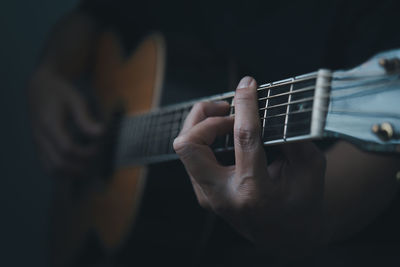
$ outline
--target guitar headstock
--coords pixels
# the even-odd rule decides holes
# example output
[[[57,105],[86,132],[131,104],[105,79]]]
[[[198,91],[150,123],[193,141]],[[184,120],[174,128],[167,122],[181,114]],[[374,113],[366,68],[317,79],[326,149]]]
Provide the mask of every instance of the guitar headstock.
[[[364,63],[350,70],[333,72],[331,83],[331,91],[329,97],[329,103],[325,126],[325,136],[332,136],[346,139],[366,150],[372,151],[400,153],[400,49],[379,53]]]

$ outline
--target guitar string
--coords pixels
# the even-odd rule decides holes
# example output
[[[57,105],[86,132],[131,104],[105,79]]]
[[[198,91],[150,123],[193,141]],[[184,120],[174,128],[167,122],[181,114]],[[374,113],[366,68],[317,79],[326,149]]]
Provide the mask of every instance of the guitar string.
[[[303,103],[311,101],[315,99],[315,97],[311,97],[307,98],[278,104],[273,106],[269,106],[266,108],[260,108],[259,111],[262,111],[266,109],[271,109],[279,107],[283,107],[288,105],[297,104]],[[336,92],[330,92],[329,94],[323,95],[322,94],[321,98],[329,98],[333,99],[337,97],[343,97],[352,93],[347,92],[345,94],[342,89],[341,91],[336,94],[334,93]],[[284,94],[270,96],[270,98],[282,96],[291,94],[293,95],[297,93],[301,93],[305,91],[300,91],[301,89],[298,90],[284,93]],[[159,114],[151,112],[143,115],[140,115],[141,117],[146,116],[151,117],[152,115],[155,116],[164,116],[162,108],[161,110],[155,112],[159,112]],[[172,112],[180,112],[188,108],[192,108],[193,105],[189,105],[185,107],[181,107],[181,108],[174,111],[169,111]],[[352,91],[359,92],[359,89],[351,87],[347,89]],[[264,97],[259,99],[258,98],[258,102],[263,101],[269,99]],[[223,97],[218,100],[230,99],[234,97]],[[308,88],[302,88],[305,89],[310,90],[312,90]],[[235,105],[231,105],[232,108]]]
[[[147,123],[151,129],[163,127],[167,126],[167,128],[171,128],[171,125],[181,124],[182,120],[186,119],[185,118],[181,118],[177,120],[174,120],[166,122],[160,117],[159,117],[154,120],[149,122],[147,119]],[[260,108],[259,111],[268,110],[280,107],[284,107],[289,105],[298,104],[309,102],[315,99],[316,98],[312,97],[306,99],[296,100],[289,103],[283,103],[265,108]],[[312,111],[312,109],[309,109],[305,110],[298,110],[286,113],[274,114],[275,115],[264,116],[259,119],[263,120],[268,120],[266,119],[277,117],[295,114],[304,112],[308,112]],[[323,111],[327,111],[329,109],[325,108],[319,108]],[[360,111],[357,113],[371,113],[369,112],[364,112]],[[157,123],[157,124],[154,122],[159,122],[160,120],[165,123]],[[346,112],[346,110],[340,110],[341,113]],[[233,114],[228,115],[233,117],[236,115],[234,114]],[[348,112],[352,112],[349,109]],[[334,109],[333,112],[335,112]]]
[[[170,139],[166,139],[164,138],[162,139],[151,139],[150,141],[154,142],[158,142],[158,146],[154,147],[146,148],[151,151],[149,152],[155,152],[153,153],[147,153],[145,154],[140,151],[138,151],[139,153],[131,156],[146,157],[151,157],[157,155],[166,155],[173,154],[175,153],[171,145]],[[265,138],[262,139],[263,142],[274,141],[285,140],[285,138],[283,137],[281,132],[274,134],[270,134]],[[227,150],[231,148],[233,148],[233,144],[225,144],[225,145],[214,147],[211,148],[214,149],[220,149]],[[301,129],[299,130],[291,131],[291,135],[295,136],[302,135],[306,135],[310,133],[305,133]],[[294,122],[298,124],[307,123],[307,124],[311,121],[307,120],[301,120],[303,121],[300,121]],[[224,141],[225,140],[224,136],[220,136],[220,141]],[[160,148],[159,144],[161,144],[165,146],[161,148],[161,152],[159,148]],[[232,136],[232,133],[228,134],[228,135]],[[283,127],[283,124],[278,126]],[[290,135],[289,137],[286,138],[290,138]],[[271,125],[274,126],[276,125]]]
[[[168,133],[170,134],[166,135],[163,135],[161,139],[159,135],[151,135],[147,142],[153,142],[151,143],[158,142],[163,142],[162,144],[166,144],[167,141],[168,145],[168,149],[170,150],[172,142],[171,142],[176,136],[179,132],[179,129],[174,129],[174,132],[169,129]],[[293,129],[290,130],[290,134],[304,134],[303,130],[309,130],[310,124],[311,124],[311,120],[312,119],[308,118],[306,119],[298,120],[294,122],[291,122],[290,125],[299,125],[303,124],[308,128],[299,130],[297,129],[293,130]],[[283,128],[285,125],[285,123],[278,123],[274,124],[268,124],[268,127],[264,128],[262,128],[259,130],[265,132],[269,130],[273,127],[278,127]],[[269,135],[268,134],[267,139],[263,138],[268,141],[268,137],[269,138],[277,136],[279,140],[284,138],[283,137],[283,132],[281,132],[273,136]],[[175,136],[174,137],[171,133],[173,132]],[[154,149],[154,146],[149,148]],[[312,110],[307,111],[311,113]],[[261,121],[264,118],[260,118]],[[228,134],[227,134],[223,136],[230,135]],[[155,136],[156,137],[151,137],[151,136]],[[225,148],[225,145],[224,147],[221,148]]]
[[[302,103],[306,102],[311,101],[315,98],[313,97],[314,98],[303,99],[303,100],[285,103],[283,103],[265,108],[259,109],[262,110],[276,108],[276,107],[294,104],[298,103]],[[303,88],[293,92],[292,93],[298,92],[298,93],[306,91],[312,89],[305,88]],[[272,117],[291,115],[290,114],[290,113],[284,113],[280,114],[277,114]],[[272,125],[268,124],[268,127],[272,127],[277,126],[283,127],[284,124],[278,125]],[[336,97],[332,93],[324,97]],[[173,124],[176,124],[178,122],[182,121],[182,119],[178,120],[180,121],[172,121]],[[264,120],[268,119],[268,116],[267,116],[259,119]],[[275,95],[271,97],[278,97],[283,95],[281,94],[277,95]],[[168,132],[172,132],[172,130],[168,128]],[[302,111],[305,112],[309,112],[313,110],[308,110],[306,111]],[[289,93],[284,93],[284,95],[287,95],[291,93]],[[233,97],[231,97],[226,97],[226,99],[229,99]],[[270,89],[270,87],[266,87],[266,89]],[[161,120],[157,117],[157,121]],[[343,96],[343,94],[341,91],[341,96]],[[353,89],[351,87],[347,89]],[[168,126],[170,126],[167,124],[163,124]],[[346,111],[342,111],[340,112],[344,112]],[[257,100],[260,101],[260,99]],[[234,114],[231,115],[234,116]],[[268,98],[263,98],[266,99]]]
[[[151,135],[158,134],[169,134],[173,132],[178,132],[182,128],[176,123],[175,122],[172,128],[170,124],[164,124],[161,126],[154,127],[150,127],[150,129],[147,129],[153,134]],[[308,110],[302,110],[286,113],[277,114],[264,117],[260,117],[260,121],[269,120],[267,119],[281,117],[288,115],[289,116],[302,113],[310,113],[314,110],[310,109],[306,109]],[[274,124],[266,124],[265,127],[260,128],[265,131],[266,130],[268,130],[268,127],[283,127],[286,123],[276,123]],[[343,110],[331,109],[331,112],[336,112],[345,113],[350,111]],[[355,113],[360,114],[371,114],[371,112],[364,112],[358,111]],[[291,121],[290,124],[286,124],[287,125],[292,125],[296,124],[297,121]],[[388,114],[379,114],[382,115],[391,116],[395,116],[395,114],[391,114],[387,113]],[[311,119],[312,118],[307,118],[306,120],[310,121]],[[233,114],[229,116],[234,116],[234,114]],[[323,109],[321,108],[321,110],[325,110]],[[400,117],[400,116],[396,116],[396,117]],[[376,115],[375,112],[374,115]]]
[[[164,136],[168,134],[168,135],[172,132],[179,131],[180,129],[179,127],[169,128],[167,124],[167,127],[159,127],[155,128],[152,129],[152,135],[154,136],[159,135],[157,136],[162,135]],[[288,123],[284,123],[278,122],[280,123],[268,124],[268,127],[282,127],[285,125],[289,125]],[[311,122],[311,118],[306,118],[308,119],[298,120],[290,122],[290,125],[296,125],[298,121],[299,122],[303,122],[306,121],[306,120]],[[311,109],[308,111],[302,112],[304,111],[293,113],[295,114],[311,112],[312,111]],[[263,118],[258,119],[263,122],[264,118]],[[264,127],[265,130],[269,130],[268,129]],[[152,137],[153,139],[156,137]],[[263,127],[260,128],[263,129]],[[291,115],[293,114],[288,114]]]
[[[160,134],[154,135],[154,131],[152,135],[147,135],[145,141],[136,139],[136,141],[132,139],[128,140],[131,148],[135,148],[134,151],[138,151],[134,155],[141,156],[144,154],[148,154],[151,152],[154,152],[150,154],[170,153],[168,154],[175,153],[172,147],[173,139],[179,134],[179,129],[175,129],[174,131],[168,131],[167,134],[160,135]],[[308,130],[310,126],[311,120],[310,118],[306,118],[308,119],[298,120],[289,124],[293,126],[302,125],[308,127],[303,129],[291,129],[290,134],[295,136],[301,134],[305,134],[303,130]],[[277,123],[273,124],[268,124],[269,128],[261,129],[261,131],[267,132],[273,128],[279,128],[283,129],[285,124]],[[263,141],[268,141],[269,138],[276,139],[283,139],[283,132],[280,132],[273,135],[269,134],[267,138]],[[219,148],[223,149],[227,147],[225,145]],[[223,136],[233,135],[229,133]],[[150,152],[142,152],[149,150]],[[162,133],[166,133],[165,131]],[[225,139],[224,137],[221,138]]]
[[[171,149],[171,144],[172,139],[176,137],[169,134],[167,138],[150,138],[144,142],[150,143],[151,142],[156,142],[160,143],[161,140],[165,146],[167,142],[168,143],[167,150],[173,152]],[[279,123],[277,124],[268,124],[268,128],[262,128],[261,131],[267,131],[272,127],[284,127],[285,123]],[[307,130],[309,126],[310,128],[310,124],[311,122],[309,118],[304,120],[289,123],[292,125],[296,124],[294,123],[301,124],[307,124]],[[273,136],[269,135],[268,138],[273,138],[274,140],[276,136],[278,140],[283,139],[283,132],[281,133],[280,131],[280,133]],[[152,151],[155,150],[158,154],[159,150],[158,148],[157,150],[157,143],[155,147],[146,145],[147,149]],[[303,130],[299,130],[295,131],[291,130],[290,134],[304,134]],[[168,129],[168,133],[172,133],[173,132],[176,134],[180,133],[179,132],[179,128],[172,131],[170,130],[172,129]],[[311,109],[303,111],[296,112],[301,113],[310,112],[313,110]],[[260,118],[260,120],[264,120],[266,118]],[[286,115],[286,113],[284,114],[276,114],[279,115]],[[223,149],[226,148],[224,145]]]
[[[304,81],[316,79],[316,76],[312,76],[314,77],[310,77],[299,80],[289,81],[284,83],[280,83],[271,85],[268,84],[265,86],[257,88],[258,93],[259,92],[272,89],[282,87],[280,86],[291,85],[300,82],[306,82]],[[275,95],[272,95],[268,97],[264,97],[258,98],[258,101],[262,101],[282,96],[288,95],[292,95],[306,91],[310,91],[315,88],[315,85],[307,87],[306,87],[295,90],[290,92],[290,91]],[[335,92],[337,91],[330,92],[329,95],[323,97],[331,98],[336,97],[340,95],[345,95],[349,93],[350,92],[342,92],[345,90],[355,91],[359,91],[358,89],[353,86],[344,86],[344,87],[339,90],[341,91]],[[217,99],[211,99],[208,101],[213,101],[220,100],[229,99],[233,98],[233,96],[230,96],[226,97],[217,97]],[[194,105],[191,103],[186,107],[191,107]],[[154,112],[159,112],[164,111],[161,109]],[[377,81],[375,80],[371,82],[383,82],[381,81]],[[331,84],[330,83],[325,86],[331,86]],[[388,80],[391,77],[389,77],[385,76]],[[168,110],[166,111],[173,112],[174,110],[170,111]],[[146,114],[150,114],[153,112],[150,112]],[[393,82],[393,80],[389,80],[389,81]]]
[[[156,142],[157,146],[148,146],[148,145],[140,147],[140,149],[138,152],[140,157],[151,157],[155,155],[160,155],[160,150],[159,148],[160,144],[166,146],[166,150],[162,149],[166,154],[175,154],[171,145],[172,134],[166,138],[158,139],[154,140],[154,139],[145,140],[145,143]],[[274,140],[284,140],[283,133],[279,132],[278,134],[272,135],[269,134],[267,138]],[[286,124],[268,124],[268,128],[263,128],[260,130],[265,131],[275,126],[282,127]],[[310,119],[307,119],[302,122],[298,121],[295,123],[300,124],[307,123],[307,127],[309,127]],[[300,130],[295,131],[291,131],[291,135],[305,134]],[[288,113],[284,113],[280,114],[276,114],[275,116],[282,116],[291,115]],[[224,149],[228,149],[233,147],[226,145],[220,148]],[[181,118],[178,122],[180,126],[185,118]],[[336,97],[332,94],[325,96],[326,97]],[[301,112],[311,112],[312,109],[303,111]],[[264,120],[269,117],[263,117],[259,120]],[[168,129],[168,133],[172,133],[171,129]],[[173,121],[172,120],[173,124],[177,124],[177,121]],[[288,105],[293,104],[292,102],[290,103],[285,103]],[[177,128],[176,132],[176,134],[180,131]],[[339,112],[346,112],[346,110],[342,110]],[[322,108],[322,110],[327,110],[327,108]],[[314,99],[314,98],[305,101],[310,101]],[[157,117],[157,121],[161,120]],[[151,125],[149,127],[149,131],[151,129]],[[351,90],[353,88],[347,88]],[[358,89],[353,91],[359,91]],[[306,102],[304,101],[298,101],[301,102]],[[232,97],[227,97],[228,99]],[[283,103],[279,105],[282,106]],[[275,108],[271,106],[270,108]],[[343,93],[340,94],[343,96]],[[268,141],[266,138],[265,141]],[[185,107],[183,110],[187,108]],[[147,123],[151,124],[151,122]]]
[[[165,139],[154,140],[154,139],[147,140],[149,144],[151,141],[151,146],[143,145],[143,143],[138,143],[131,146],[131,152],[126,155],[131,159],[147,157],[175,154],[172,144],[171,139]],[[284,141],[288,138],[296,136],[305,135],[309,135],[309,132],[304,132],[304,130],[294,130],[296,131],[291,131],[290,135],[285,138],[283,137],[281,132],[275,133],[274,134],[270,133],[267,137],[262,139],[262,142],[275,141],[283,140]],[[225,136],[219,136],[219,142],[223,142],[224,144],[213,143],[210,147],[214,150],[220,149],[224,150],[228,150],[234,147],[234,143],[225,143]],[[232,134],[229,134],[230,138],[232,138]],[[218,142],[218,139],[215,141]]]
[[[154,122],[150,121],[144,122],[148,124],[146,124],[145,129],[153,134],[163,132],[167,132],[169,133],[177,130],[171,127],[178,125],[178,129],[182,128],[181,127],[182,122],[186,118],[183,118],[178,121],[171,121],[170,123],[156,124],[155,122],[160,121],[160,117]],[[261,121],[273,118],[284,116],[288,116],[301,113],[307,113],[312,112],[312,109],[307,109],[305,110],[298,110],[286,113],[283,113],[260,117]],[[345,110],[330,110],[333,112],[340,112],[342,113],[347,111]],[[295,103],[309,102],[313,99],[309,99],[305,101],[299,101]],[[329,110],[326,108],[322,108],[321,106],[320,110],[325,111]],[[364,112],[360,111],[356,113],[364,113],[369,114],[372,112]],[[235,114],[232,114],[228,116],[235,116]],[[280,124],[283,128],[284,124],[284,123]],[[265,125],[269,127],[270,127],[270,124]],[[274,108],[275,106],[274,107],[270,107],[270,108]],[[139,126],[143,126],[145,125],[141,125]],[[265,109],[260,109],[263,110]]]

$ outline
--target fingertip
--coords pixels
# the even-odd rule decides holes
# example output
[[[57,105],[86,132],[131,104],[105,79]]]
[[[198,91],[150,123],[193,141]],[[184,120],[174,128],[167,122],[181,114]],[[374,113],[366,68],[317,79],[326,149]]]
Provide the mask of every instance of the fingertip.
[[[239,83],[237,89],[253,88],[256,87],[256,82],[254,78],[250,76],[246,76],[242,78]]]
[[[230,105],[231,104],[227,101],[223,100],[217,100],[219,101],[215,101],[214,103],[223,107],[229,107]]]
[[[82,128],[83,128],[84,133],[93,136],[98,136],[103,134],[105,130],[105,128],[103,124],[96,122],[89,122],[85,124],[84,124]]]

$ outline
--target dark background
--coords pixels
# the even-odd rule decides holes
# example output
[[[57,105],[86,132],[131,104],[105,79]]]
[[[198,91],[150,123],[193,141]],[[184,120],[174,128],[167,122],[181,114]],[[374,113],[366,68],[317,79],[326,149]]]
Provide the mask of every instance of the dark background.
[[[61,16],[76,5],[77,0],[63,1],[38,0],[34,1],[22,0],[0,2],[0,28],[2,35],[0,46],[0,70],[1,86],[0,105],[1,109],[0,154],[0,245],[0,266],[48,266],[48,250],[46,240],[48,235],[52,180],[41,169],[35,153],[29,122],[29,117],[25,92],[27,80],[43,47],[45,41],[50,31]],[[358,30],[362,47],[365,51],[355,55],[351,52],[362,50],[357,42],[346,51],[353,56],[354,62],[349,62],[347,66],[333,55],[323,63],[311,60],[308,66],[304,71],[298,72],[301,67],[294,64],[285,64],[285,58],[281,61],[278,55],[271,55],[272,61],[280,64],[273,64],[276,73],[265,74],[260,80],[267,82],[288,77],[280,76],[282,72],[295,75],[314,70],[319,67],[343,68],[351,66],[355,62],[359,63],[371,54],[393,46],[377,45],[366,45],[361,37],[370,36],[373,29],[367,24]],[[340,45],[334,48],[337,53],[344,54],[339,49],[348,46],[347,40],[336,40]],[[387,32],[399,32],[394,24]],[[176,98],[187,98],[185,94],[177,93]],[[359,249],[359,255],[368,254],[365,249]],[[306,57],[307,55],[292,51],[296,55]],[[376,22],[386,18],[375,18]],[[330,62],[330,66],[322,65],[326,62]],[[347,36],[353,36],[353,32],[349,32]],[[296,46],[301,53],[302,47]],[[297,60],[303,64],[305,60]],[[187,66],[183,60],[182,66]],[[204,90],[200,92],[209,95]],[[368,251],[376,251],[372,248]],[[290,58],[288,54],[286,59]]]
[[[0,72],[1,86],[0,105],[1,109],[0,154],[0,266],[48,266],[48,255],[46,241],[51,192],[51,179],[44,174],[35,155],[30,128],[25,92],[27,78],[32,70],[49,32],[58,19],[69,10],[75,6],[77,0],[62,1],[40,0],[33,1],[25,0],[15,0],[13,1],[0,1],[0,31],[2,36],[0,43]]]

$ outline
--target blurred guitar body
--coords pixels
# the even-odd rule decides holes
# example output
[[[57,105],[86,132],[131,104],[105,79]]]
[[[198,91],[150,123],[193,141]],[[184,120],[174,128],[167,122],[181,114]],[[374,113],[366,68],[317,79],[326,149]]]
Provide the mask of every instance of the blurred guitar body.
[[[74,266],[77,258],[85,245],[89,234],[94,232],[105,249],[113,252],[122,242],[132,228],[141,198],[146,177],[147,167],[128,167],[114,170],[110,178],[99,180],[106,181],[100,186],[96,186],[96,182],[87,186],[80,194],[76,194],[74,187],[74,181],[59,181],[54,209],[55,213],[52,229],[52,261],[55,266]],[[111,118],[115,110],[122,108],[125,114],[133,114],[145,112],[158,105],[165,64],[165,50],[163,38],[156,34],[150,35],[143,39],[132,53],[126,58],[117,36],[109,32],[103,34],[98,45],[93,75],[92,85],[97,103],[106,120]]]

